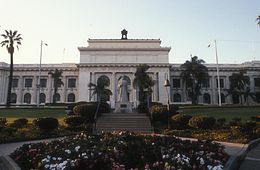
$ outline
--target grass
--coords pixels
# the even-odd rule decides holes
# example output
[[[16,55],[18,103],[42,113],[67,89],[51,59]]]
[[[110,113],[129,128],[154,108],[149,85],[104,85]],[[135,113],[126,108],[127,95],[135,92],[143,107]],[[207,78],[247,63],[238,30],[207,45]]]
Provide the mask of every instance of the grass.
[[[64,108],[8,108],[10,109],[5,108],[1,108],[0,111],[0,117],[6,117],[8,122],[12,122],[16,119],[21,118],[26,118],[30,121],[28,122],[32,122],[33,119],[43,117],[52,117],[57,118],[62,124],[63,119],[67,116]]]
[[[190,108],[192,107],[185,108],[181,108],[184,114],[197,115],[203,115],[215,117],[216,119],[221,118],[225,118],[227,122],[228,121],[232,120],[232,118],[241,118],[243,122],[244,121],[251,120],[251,117],[254,116],[260,116],[260,107],[244,107],[240,106],[234,107],[228,107],[224,106],[226,107],[196,107]]]

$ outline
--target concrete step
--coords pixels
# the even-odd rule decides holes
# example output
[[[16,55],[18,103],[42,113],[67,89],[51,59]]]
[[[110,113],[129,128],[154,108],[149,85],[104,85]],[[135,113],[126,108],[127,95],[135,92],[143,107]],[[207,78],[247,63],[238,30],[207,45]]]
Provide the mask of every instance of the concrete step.
[[[150,120],[145,114],[135,113],[108,113],[106,114],[102,114],[102,116],[98,118],[96,126],[97,127],[96,132],[102,132],[118,131],[122,130],[127,131],[139,132],[146,133],[152,133],[152,128]]]

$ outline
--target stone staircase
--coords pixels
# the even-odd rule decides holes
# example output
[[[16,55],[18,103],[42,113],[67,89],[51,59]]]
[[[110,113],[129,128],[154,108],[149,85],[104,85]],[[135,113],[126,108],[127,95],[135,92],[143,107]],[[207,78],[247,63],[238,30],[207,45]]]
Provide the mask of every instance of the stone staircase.
[[[105,113],[107,114],[102,114],[102,116],[98,118],[96,126],[96,133],[107,132],[124,130],[123,131],[139,132],[144,133],[152,133],[153,131],[150,120],[145,114],[139,113]]]

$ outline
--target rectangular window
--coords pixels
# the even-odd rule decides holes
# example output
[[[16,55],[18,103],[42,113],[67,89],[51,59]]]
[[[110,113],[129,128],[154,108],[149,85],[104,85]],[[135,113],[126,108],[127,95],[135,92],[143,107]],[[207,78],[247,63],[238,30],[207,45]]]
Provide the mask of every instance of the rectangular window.
[[[47,79],[40,79],[40,87],[42,88],[46,88],[47,86]]]
[[[17,88],[18,86],[18,79],[16,78],[15,77],[12,81],[12,86],[13,88]]]
[[[209,88],[210,87],[210,83],[209,78],[208,79],[204,79],[202,82],[202,87],[205,88]]]
[[[220,78],[220,88],[224,88],[224,79]],[[216,79],[216,85],[218,89],[218,79]]]
[[[255,87],[260,87],[260,78],[254,78],[254,81]]]
[[[76,79],[75,78],[71,78],[69,79],[68,80],[68,88],[75,88],[76,86]]]
[[[29,78],[28,78],[26,79],[25,80],[25,87],[27,88],[31,88],[32,87],[32,83],[33,79]]]
[[[181,87],[180,80],[181,79],[172,79],[173,88],[180,88]]]

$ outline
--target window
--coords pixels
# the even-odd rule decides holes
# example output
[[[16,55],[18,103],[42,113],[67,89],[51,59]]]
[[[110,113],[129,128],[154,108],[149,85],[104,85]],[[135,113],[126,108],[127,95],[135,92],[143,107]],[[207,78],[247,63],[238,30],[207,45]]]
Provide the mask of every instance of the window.
[[[71,94],[68,94],[68,102],[75,102],[75,95],[73,93],[69,93]]]
[[[18,79],[16,78],[15,77],[12,81],[12,86],[13,88],[17,88],[18,86]]]
[[[53,102],[55,103],[56,102],[60,102],[60,95],[61,94],[57,93],[53,95]]]
[[[224,88],[224,79],[221,79],[220,77],[220,88]],[[216,79],[216,85],[218,89],[218,79]]]
[[[202,87],[205,88],[209,88],[210,86],[209,77],[208,79],[204,79],[202,82]]]
[[[69,79],[68,80],[68,88],[75,88],[76,86],[76,79],[75,78],[71,78]]]
[[[45,103],[46,99],[46,95],[43,93],[41,93],[40,96],[40,103]]]
[[[57,86],[59,88],[60,88],[62,84],[62,80],[60,79],[58,79]]]
[[[175,102],[181,102],[181,95],[177,93],[175,95],[174,93],[173,100]]]
[[[181,79],[172,79],[173,88],[180,88],[181,87],[180,80]]]
[[[260,78],[254,78],[255,86],[256,87],[260,87]]]
[[[47,87],[47,79],[40,79],[40,87],[45,88]]]
[[[207,93],[206,92],[203,96],[203,103],[210,104],[211,102],[211,96]]]
[[[30,104],[31,102],[31,94],[30,93],[26,93],[24,96],[24,103]]]
[[[32,87],[32,81],[34,81],[30,78],[26,78],[28,79],[25,79],[25,87],[28,88]]]
[[[11,103],[16,103],[17,101],[17,97],[16,93],[11,93]]]

